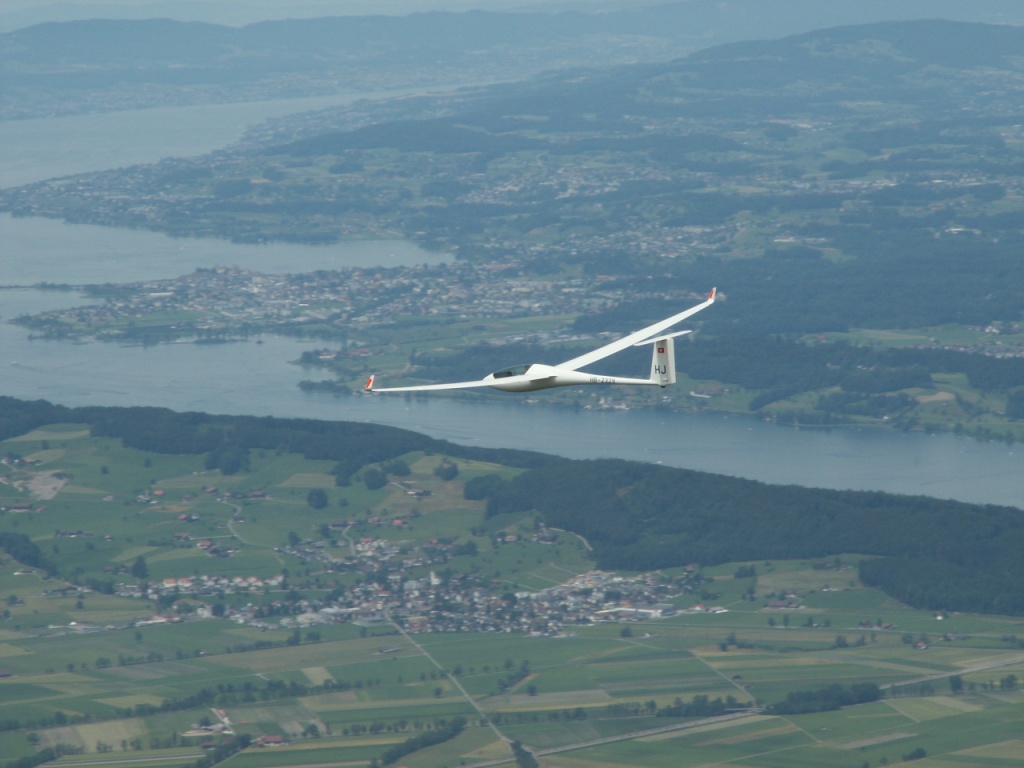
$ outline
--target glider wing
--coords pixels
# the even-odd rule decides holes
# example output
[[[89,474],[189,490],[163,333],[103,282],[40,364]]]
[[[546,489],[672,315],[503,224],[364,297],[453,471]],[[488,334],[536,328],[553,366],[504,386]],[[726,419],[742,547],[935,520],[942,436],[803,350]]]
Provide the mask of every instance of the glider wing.
[[[635,345],[651,340],[663,331],[704,309],[711,305],[715,300],[716,288],[712,290],[707,300],[693,307],[619,339],[585,354],[567,361],[558,365],[559,369],[576,370]]]
[[[365,387],[366,392],[412,392],[479,388],[494,387],[496,383],[505,386],[537,381],[542,378],[552,378],[548,376],[540,377],[525,375],[507,377],[496,380],[492,379],[447,383],[384,388],[375,387],[375,376],[371,376]]]

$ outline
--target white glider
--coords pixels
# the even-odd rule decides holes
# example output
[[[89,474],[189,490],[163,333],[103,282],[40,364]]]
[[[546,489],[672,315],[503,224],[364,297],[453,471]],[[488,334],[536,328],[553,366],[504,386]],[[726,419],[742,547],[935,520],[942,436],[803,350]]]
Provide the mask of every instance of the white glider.
[[[714,288],[704,302],[592,351],[554,366],[538,363],[513,366],[491,373],[482,380],[426,385],[384,388],[375,388],[375,376],[371,376],[364,387],[367,392],[415,392],[486,387],[511,392],[527,392],[562,386],[585,385],[655,385],[663,387],[676,382],[674,354],[674,338],[691,332],[686,330],[665,335],[664,331],[714,303],[716,292]],[[583,372],[579,369],[630,347],[652,344],[652,360],[650,377],[645,379],[608,376]]]

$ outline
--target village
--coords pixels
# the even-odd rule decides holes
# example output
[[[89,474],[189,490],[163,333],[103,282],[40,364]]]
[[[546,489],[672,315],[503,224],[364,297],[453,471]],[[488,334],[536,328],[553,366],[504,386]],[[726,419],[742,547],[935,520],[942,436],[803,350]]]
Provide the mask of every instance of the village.
[[[144,621],[161,623],[189,618],[217,617],[262,630],[311,630],[320,625],[350,622],[367,629],[396,625],[411,633],[442,632],[513,632],[552,637],[572,632],[572,627],[604,622],[646,621],[675,615],[679,608],[670,600],[696,590],[702,581],[695,572],[682,579],[671,579],[660,574],[622,575],[594,570],[574,577],[560,585],[539,591],[504,591],[490,580],[473,574],[430,570],[425,578],[414,578],[407,572],[423,562],[423,558],[396,559],[396,547],[381,539],[364,537],[356,544],[357,554],[332,561],[333,571],[356,570],[368,577],[347,588],[333,587],[321,598],[309,597],[309,591],[279,575],[270,578],[208,575],[165,579],[151,584],[123,583],[117,586],[117,595],[130,598],[157,600],[172,607],[170,615],[160,615]],[[191,604],[189,613],[175,614],[172,606],[200,599],[220,599],[247,594],[269,596],[240,606],[237,602]],[[688,611],[700,613],[724,612],[725,608],[699,606]],[[306,549],[312,541],[291,550]],[[281,599],[273,599],[273,593],[282,593]]]
[[[658,573],[626,575],[594,570],[573,576],[561,584],[540,591],[515,590],[474,573],[458,572],[444,565],[458,545],[432,540],[428,546],[400,557],[398,546],[381,537],[365,536],[352,540],[349,554],[335,555],[324,540],[303,539],[275,549],[321,568],[314,578],[289,578],[287,572],[271,576],[226,576],[213,573],[148,580],[144,578],[116,583],[113,593],[122,598],[155,601],[159,612],[132,620],[127,627],[76,622],[66,627],[48,626],[43,634],[87,633],[214,618],[218,618],[265,631],[314,631],[317,626],[349,622],[366,629],[390,626],[412,633],[441,632],[500,632],[555,637],[571,633],[573,628],[603,622],[639,622],[669,617],[678,613],[723,613],[726,608],[699,603],[681,611],[674,599],[700,592],[704,580],[694,568],[675,578]],[[236,548],[182,533],[174,541],[194,545],[211,556],[228,557]],[[48,597],[84,597],[92,591],[89,587],[70,583],[45,590]],[[59,530],[54,537],[92,537],[93,532]],[[329,579],[331,574],[357,574],[353,584],[350,579]],[[533,535],[538,542],[553,534],[542,528]],[[501,537],[501,544],[511,543],[517,536]],[[120,575],[136,575],[121,567]]]
[[[236,267],[205,268],[177,278],[125,285],[98,293],[104,301],[15,319],[45,338],[123,340],[143,335],[160,336],[163,340],[203,338],[248,338],[264,333],[303,333],[327,338],[348,337],[351,333],[412,316],[462,319],[488,319],[600,311],[623,300],[621,290],[611,289],[601,277],[541,281],[524,278],[514,262],[503,266],[456,263],[391,269],[370,268],[300,274],[271,275]]]

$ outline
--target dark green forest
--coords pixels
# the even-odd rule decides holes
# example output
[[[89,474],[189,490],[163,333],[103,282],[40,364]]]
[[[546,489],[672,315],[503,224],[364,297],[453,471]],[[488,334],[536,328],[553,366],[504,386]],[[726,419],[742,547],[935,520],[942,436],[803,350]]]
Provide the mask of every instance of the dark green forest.
[[[183,413],[155,407],[114,408],[106,407],[69,408],[44,401],[24,401],[0,396],[0,439],[6,439],[51,423],[80,423],[89,425],[93,435],[118,438],[128,447],[160,453],[206,455],[208,468],[224,470],[221,465],[208,459],[220,457],[225,460],[252,449],[282,450],[296,453],[310,459],[336,461],[333,472],[339,485],[347,484],[352,474],[363,466],[393,459],[412,451],[434,451],[455,457],[474,458],[486,455],[487,460],[517,467],[530,467],[544,464],[553,459],[542,454],[510,449],[483,449],[461,446],[402,429],[372,424],[264,417],[220,416],[194,412]],[[226,473],[242,470],[241,465],[233,464]]]
[[[710,565],[736,561],[819,558],[831,554],[854,552],[878,557],[862,561],[861,580],[915,606],[937,609],[1024,614],[1024,562],[1017,556],[1024,543],[1024,517],[1019,509],[871,492],[838,491],[773,485],[691,471],[616,460],[560,461],[525,472],[510,481],[482,478],[466,485],[467,496],[486,497],[489,516],[533,510],[549,524],[579,533],[592,545],[599,568],[641,570],[692,564]]]
[[[121,439],[126,445],[150,451],[212,456],[232,450],[281,449],[335,462],[337,483],[348,484],[352,473],[366,465],[392,460],[414,450],[496,462],[526,470],[511,481],[491,475],[471,479],[464,487],[467,499],[486,499],[488,517],[531,511],[550,525],[578,533],[590,542],[599,568],[642,571],[690,564],[711,565],[735,561],[820,558],[845,552],[875,556],[861,561],[861,579],[915,607],[1024,615],[1024,561],[1018,556],[1024,545],[1024,516],[1019,509],[871,492],[836,491],[767,484],[706,473],[617,460],[577,461],[521,451],[469,448],[400,429],[356,423],[179,413],[157,408],[74,408],[0,397],[0,438],[10,438],[51,423],[88,424],[94,434]],[[34,560],[40,552],[15,536],[1,542],[10,555]]]
[[[890,221],[877,209],[857,224],[806,224],[805,237],[824,238],[857,259],[835,263],[816,248],[769,249],[761,259],[742,261],[706,258],[690,263],[656,265],[639,258],[616,262],[620,280],[609,285],[640,297],[604,313],[580,318],[576,329],[589,331],[628,328],[651,316],[664,317],[658,301],[648,298],[659,291],[715,284],[727,291],[731,302],[728,313],[709,313],[701,318],[707,331],[719,335],[746,335],[816,333],[863,328],[920,328],[952,324],[983,325],[999,320],[1018,320],[1024,313],[1024,264],[1019,257],[1024,241],[1018,231],[1006,231],[994,241],[970,237],[940,239],[917,218],[898,214]],[[585,266],[597,273],[608,272],[609,263],[599,258]]]

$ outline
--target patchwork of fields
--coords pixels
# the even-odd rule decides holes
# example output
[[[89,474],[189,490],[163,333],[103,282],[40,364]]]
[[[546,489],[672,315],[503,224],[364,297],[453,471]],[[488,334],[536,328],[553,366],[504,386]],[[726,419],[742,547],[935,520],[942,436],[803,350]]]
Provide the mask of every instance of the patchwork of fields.
[[[418,578],[446,570],[477,573],[513,595],[543,589],[590,568],[583,545],[567,534],[556,543],[529,540],[532,517],[512,514],[485,521],[482,504],[462,498],[463,482],[481,474],[514,470],[459,459],[459,476],[446,482],[433,473],[443,456],[405,455],[410,474],[375,491],[359,481],[335,488],[327,464],[282,452],[251,452],[248,470],[229,476],[203,468],[203,457],[146,453],[91,435],[79,425],[58,425],[0,443],[0,534],[24,534],[59,571],[59,578],[0,554],[0,764],[31,757],[45,747],[70,751],[59,765],[191,766],[210,746],[240,734],[283,746],[251,746],[222,763],[233,768],[370,764],[389,748],[465,717],[466,727],[454,738],[400,758],[410,768],[513,762],[507,741],[520,741],[551,768],[738,765],[756,767],[877,766],[919,757],[921,766],[1016,766],[1024,753],[1023,621],[1016,617],[935,614],[905,607],[856,581],[857,554],[827,562],[738,563],[705,570],[703,590],[671,599],[679,610],[704,602],[728,609],[719,613],[681,612],[660,620],[568,625],[555,637],[505,632],[399,632],[408,617],[281,626],[300,604],[305,612],[335,590],[352,590],[387,574],[339,564],[363,536],[389,541],[398,559],[433,541],[476,545],[446,563],[410,571]],[[883,700],[833,711],[776,717],[762,709],[796,691],[868,682],[881,686]],[[272,578],[285,575],[276,586],[143,598],[106,594],[104,585],[214,576]],[[731,703],[713,718],[670,716],[667,707],[700,698]],[[221,619],[219,607],[265,609],[258,623]],[[219,558],[196,545],[201,539],[222,542],[231,555]],[[316,510],[306,501],[314,488],[327,494],[327,506]],[[62,480],[61,487],[30,481],[41,476]],[[316,532],[341,520],[327,539]],[[149,573],[131,574],[140,557]],[[407,487],[430,491],[414,498]]]

